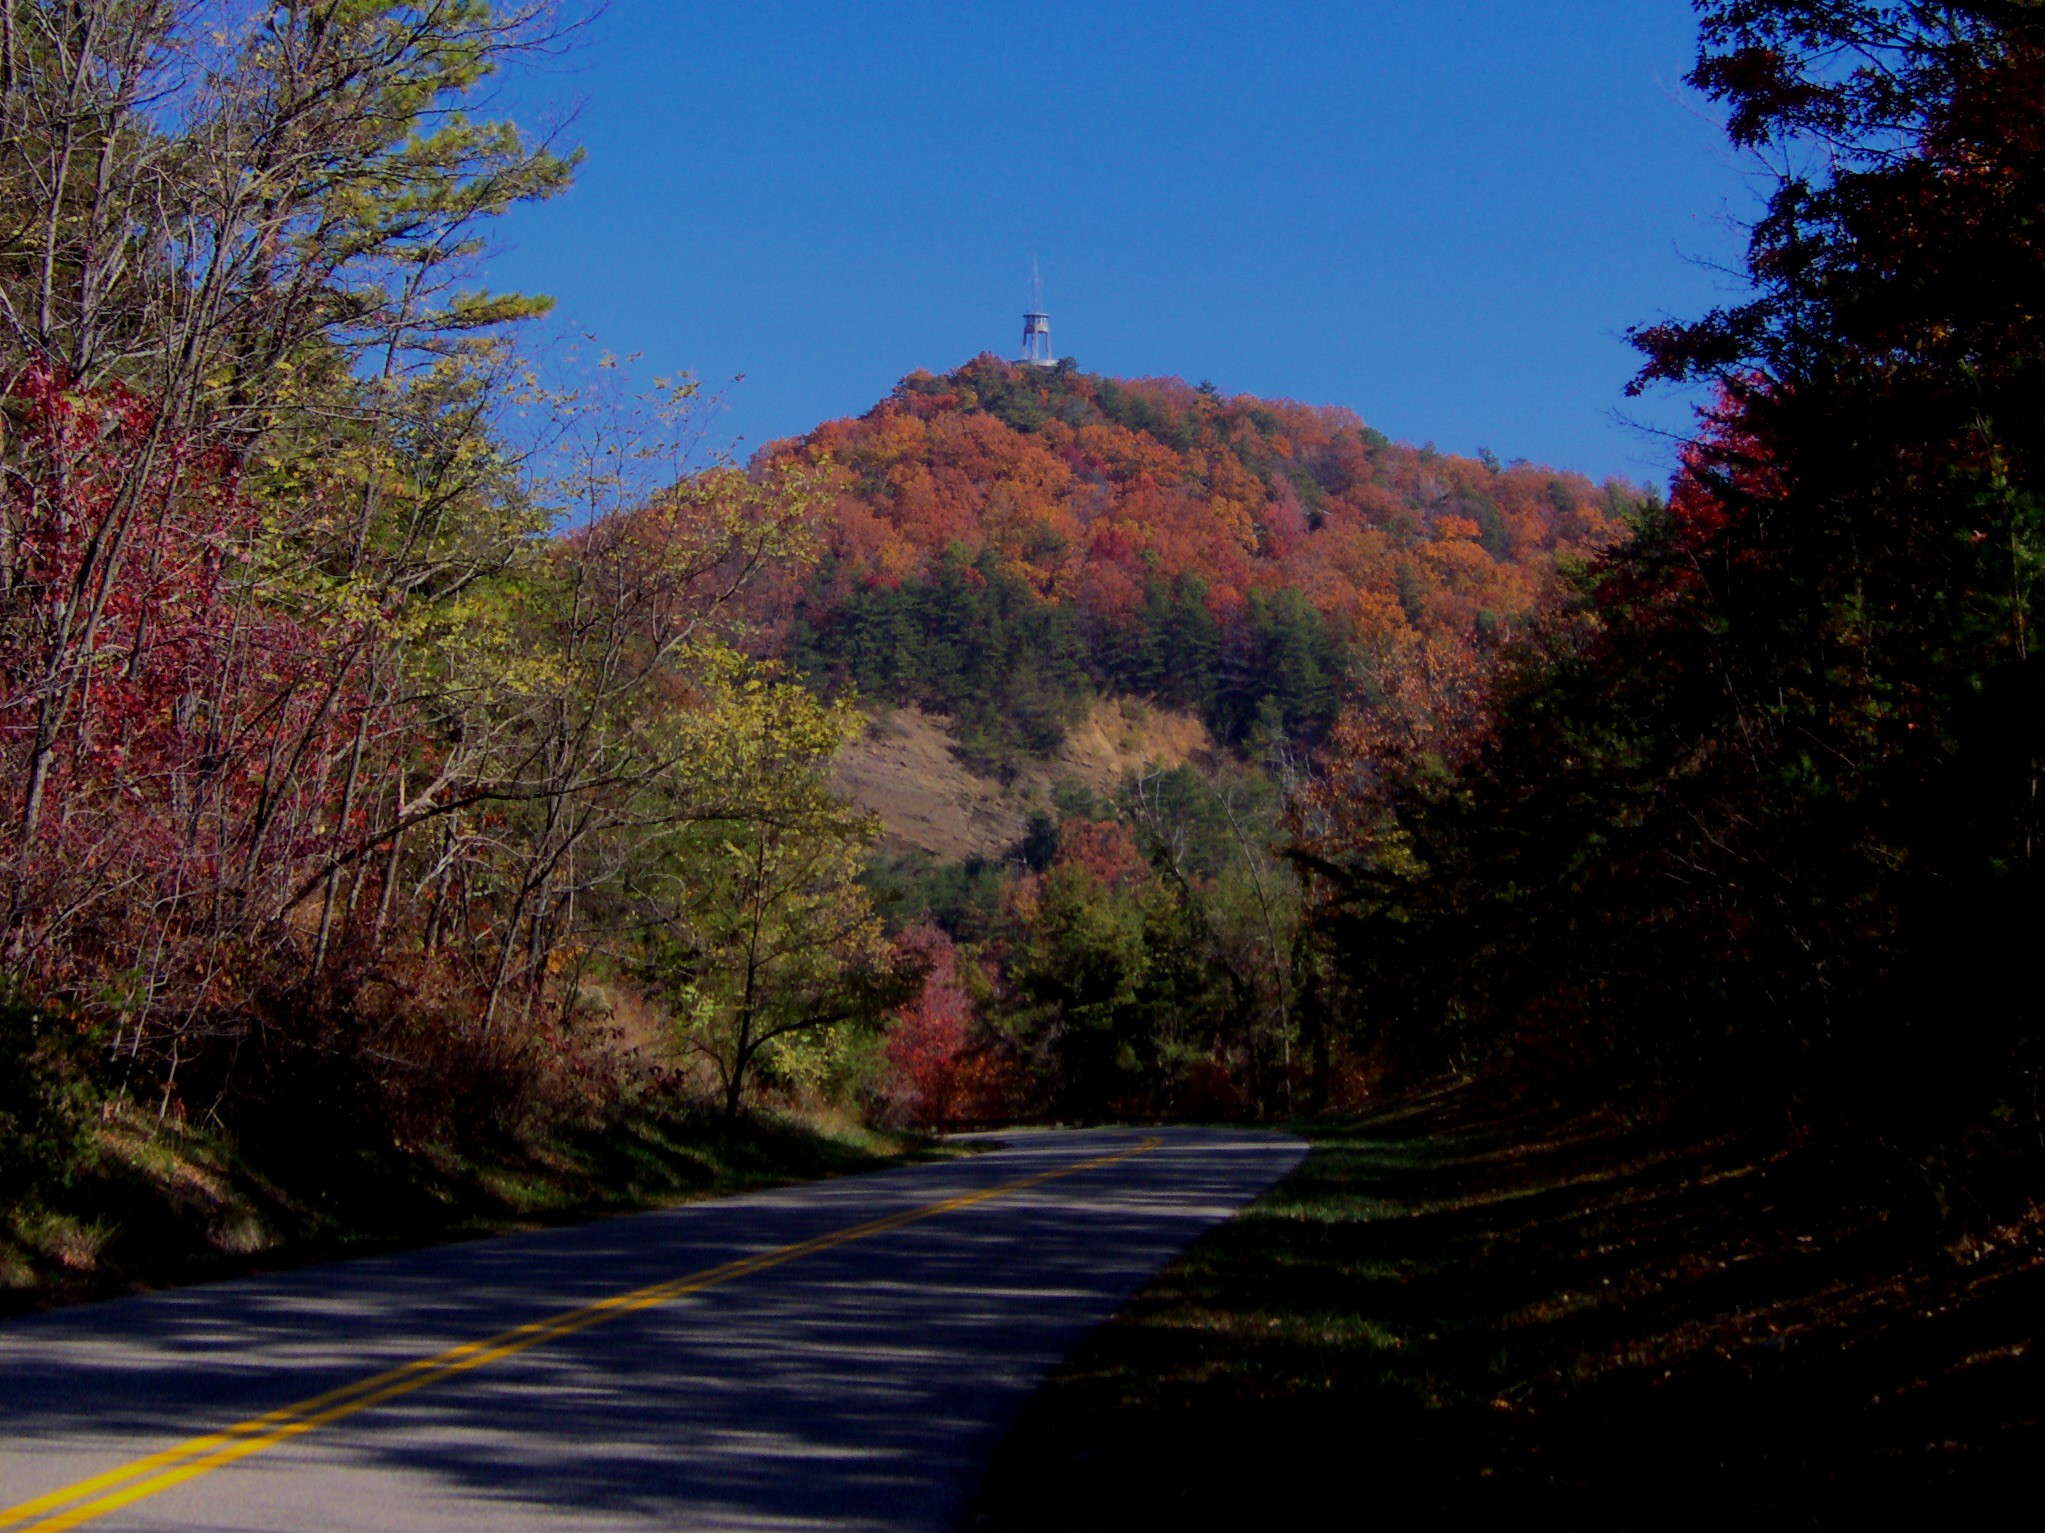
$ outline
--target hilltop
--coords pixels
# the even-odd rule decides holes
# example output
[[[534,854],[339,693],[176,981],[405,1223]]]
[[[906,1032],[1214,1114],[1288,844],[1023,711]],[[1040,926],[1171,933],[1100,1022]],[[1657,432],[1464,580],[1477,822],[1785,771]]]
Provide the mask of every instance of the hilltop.
[[[753,610],[768,644],[824,694],[855,696],[873,723],[837,756],[835,784],[885,832],[864,879],[889,927],[934,955],[925,993],[889,1037],[893,1100],[914,1121],[939,1122],[1029,1113],[1228,1116],[1343,1094],[1357,1065],[1323,1025],[1320,959],[1299,943],[1311,895],[1287,855],[1324,784],[1389,765],[1400,748],[1384,721],[1443,748],[1476,732],[1485,682],[1506,638],[1562,598],[1562,570],[1627,536],[1652,500],[1642,487],[1395,442],[1350,410],[1236,395],[1174,379],[1123,380],[981,356],[946,374],[912,373],[862,417],[832,421],[762,452],[758,477],[821,487],[823,557],[761,591]]]
[[[1639,486],[1394,442],[1349,410],[1233,395],[1174,379],[1121,380],[981,356],[944,375],[914,372],[863,417],[828,422],[762,452],[766,464],[814,464],[829,475],[828,556],[799,591],[780,593],[781,643],[811,676],[878,698],[954,715],[968,758],[1003,772],[1054,753],[1100,694],[1136,695],[1199,716],[1220,742],[1239,746],[1278,734],[1308,746],[1325,738],[1349,689],[1383,687],[1428,646],[1474,647],[1539,605],[1560,562],[1609,545],[1649,496]]]

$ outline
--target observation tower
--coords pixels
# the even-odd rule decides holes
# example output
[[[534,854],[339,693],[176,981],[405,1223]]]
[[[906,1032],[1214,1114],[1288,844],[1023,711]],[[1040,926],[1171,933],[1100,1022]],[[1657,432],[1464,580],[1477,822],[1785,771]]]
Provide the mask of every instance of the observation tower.
[[[1048,315],[1044,310],[1041,279],[1033,259],[1031,305],[1024,317],[1021,363],[1042,366],[1054,366],[1056,359],[1052,351]]]

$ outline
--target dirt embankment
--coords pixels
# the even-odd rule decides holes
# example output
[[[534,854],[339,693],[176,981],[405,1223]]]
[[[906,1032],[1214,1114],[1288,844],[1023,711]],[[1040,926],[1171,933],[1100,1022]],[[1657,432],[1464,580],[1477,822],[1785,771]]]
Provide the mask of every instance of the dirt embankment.
[[[892,847],[921,849],[945,860],[997,855],[1018,840],[1031,810],[1045,803],[1052,783],[1069,777],[1102,794],[1114,792],[1128,773],[1149,766],[1178,766],[1210,755],[1214,744],[1200,720],[1126,698],[1101,701],[1070,734],[1058,755],[1007,784],[975,774],[960,761],[948,717],[907,707],[877,714],[865,737],[842,752],[836,773],[840,791],[881,820]]]

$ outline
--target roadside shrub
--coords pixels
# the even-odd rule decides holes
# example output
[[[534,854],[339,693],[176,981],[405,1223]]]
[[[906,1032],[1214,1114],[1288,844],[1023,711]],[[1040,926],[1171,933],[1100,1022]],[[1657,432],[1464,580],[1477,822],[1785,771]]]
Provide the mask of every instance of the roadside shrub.
[[[14,982],[0,979],[0,1198],[11,1200],[48,1187],[64,1185],[92,1152],[91,1028],[69,1009],[38,1000]]]

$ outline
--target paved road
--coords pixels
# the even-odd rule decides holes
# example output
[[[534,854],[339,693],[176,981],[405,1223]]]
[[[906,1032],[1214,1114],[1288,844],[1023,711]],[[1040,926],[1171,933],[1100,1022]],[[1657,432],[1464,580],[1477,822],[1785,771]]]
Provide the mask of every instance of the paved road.
[[[985,1155],[582,1225],[93,1305],[0,1324],[0,1530],[480,1530],[739,1528],[949,1529],[1004,1428],[1041,1377],[1169,1257],[1292,1167],[1305,1148],[1295,1140],[1226,1130],[1019,1132]]]

